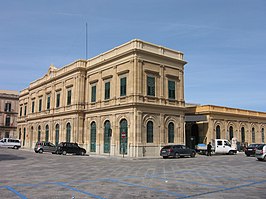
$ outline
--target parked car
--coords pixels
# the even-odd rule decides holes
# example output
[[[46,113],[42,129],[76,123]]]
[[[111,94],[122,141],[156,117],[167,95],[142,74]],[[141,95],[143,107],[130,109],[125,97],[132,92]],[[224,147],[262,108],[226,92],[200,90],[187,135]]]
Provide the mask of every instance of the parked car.
[[[49,142],[41,141],[40,142],[36,142],[34,149],[34,151],[37,153],[50,152],[54,152],[56,151],[56,147],[53,143]]]
[[[261,145],[262,144],[252,144],[248,145],[245,149],[245,152],[246,156],[255,156],[255,154],[257,147]]]
[[[261,145],[257,147],[257,149],[255,153],[255,156],[259,161],[266,160],[266,144],[261,144]]]
[[[56,151],[54,152],[57,154],[61,154],[65,155],[69,153],[69,154],[84,155],[86,154],[86,150],[83,148],[79,147],[77,143],[65,142],[61,142],[57,147]]]
[[[195,157],[196,153],[197,152],[193,149],[190,149],[190,148],[183,145],[168,145],[166,146],[165,146],[161,149],[160,154],[164,159],[169,157],[173,157],[177,158],[187,156],[191,157]]]
[[[4,138],[0,140],[0,147],[4,147],[8,148],[19,149],[21,147],[21,143],[19,139],[9,138]]]

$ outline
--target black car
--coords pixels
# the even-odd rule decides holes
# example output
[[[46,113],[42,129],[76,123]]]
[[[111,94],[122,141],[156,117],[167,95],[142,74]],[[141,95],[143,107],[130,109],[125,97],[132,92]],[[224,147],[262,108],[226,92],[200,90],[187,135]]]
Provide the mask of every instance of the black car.
[[[61,142],[57,147],[55,153],[58,154],[62,154],[64,155],[69,154],[84,155],[86,154],[86,150],[83,148],[79,147],[77,143],[65,142]]]
[[[193,149],[190,149],[190,148],[183,145],[167,145],[162,148],[160,152],[160,156],[163,156],[163,158],[173,157],[177,158],[186,156],[191,157],[195,157],[196,153],[197,152]]]
[[[250,144],[249,146],[245,148],[245,152],[246,156],[255,156],[256,149],[262,144]]]

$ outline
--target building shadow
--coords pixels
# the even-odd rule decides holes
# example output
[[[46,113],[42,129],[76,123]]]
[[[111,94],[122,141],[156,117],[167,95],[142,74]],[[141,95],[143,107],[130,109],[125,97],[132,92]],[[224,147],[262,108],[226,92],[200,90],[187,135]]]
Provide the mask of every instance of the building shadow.
[[[22,157],[14,155],[4,154],[0,154],[0,163],[1,161],[14,160],[22,160],[27,158],[23,157]]]

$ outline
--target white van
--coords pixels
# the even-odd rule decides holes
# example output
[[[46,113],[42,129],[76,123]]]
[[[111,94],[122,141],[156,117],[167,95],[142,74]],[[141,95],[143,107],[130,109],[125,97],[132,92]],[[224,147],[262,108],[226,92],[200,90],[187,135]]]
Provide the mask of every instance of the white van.
[[[0,140],[0,147],[4,147],[8,148],[19,149],[21,147],[21,143],[19,139],[9,138],[4,138]]]
[[[212,143],[212,152],[216,154],[228,154],[232,155],[237,153],[237,151],[236,147],[232,147],[230,142],[228,140],[224,139],[213,139],[211,145]],[[196,150],[200,153],[207,154],[207,145],[205,144],[198,144],[196,148]]]

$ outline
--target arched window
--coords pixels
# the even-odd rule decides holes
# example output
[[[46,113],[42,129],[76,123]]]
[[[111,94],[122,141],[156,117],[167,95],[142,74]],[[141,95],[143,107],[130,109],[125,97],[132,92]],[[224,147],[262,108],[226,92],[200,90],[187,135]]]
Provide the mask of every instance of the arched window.
[[[241,142],[244,143],[245,141],[245,128],[243,126],[241,129]]]
[[[234,127],[230,126],[229,131],[229,140],[233,140],[232,139],[234,136],[233,132],[233,128]]]
[[[55,145],[57,146],[59,142],[59,131],[60,127],[59,124],[56,124],[55,131]]]
[[[21,133],[22,135],[21,131],[21,127],[19,130],[19,138],[21,141]]]
[[[91,128],[90,139],[90,151],[92,152],[96,152],[96,123],[94,122],[92,122],[90,128]]]
[[[265,140],[264,129],[263,127],[261,130],[262,143],[264,143]]]
[[[120,121],[120,154],[127,154],[127,150],[128,136],[128,124],[126,119],[124,119]]]
[[[216,139],[221,139],[220,128],[220,126],[218,124],[216,127]]]
[[[37,139],[39,143],[41,140],[41,126],[38,126],[38,138]]]
[[[109,153],[110,151],[110,137],[111,127],[110,122],[108,119],[104,124],[104,153]]]
[[[70,123],[67,123],[66,128],[66,142],[70,142],[71,140],[71,127]]]
[[[255,143],[255,128],[253,126],[252,131],[252,143]]]
[[[147,143],[153,143],[153,122],[151,121],[150,120],[147,124]]]
[[[45,141],[48,142],[49,140],[49,125],[46,125],[45,130]]]
[[[25,146],[26,132],[26,128],[24,128],[23,137],[23,146]]]
[[[168,125],[168,143],[174,143],[174,126],[173,122],[170,122]]]

